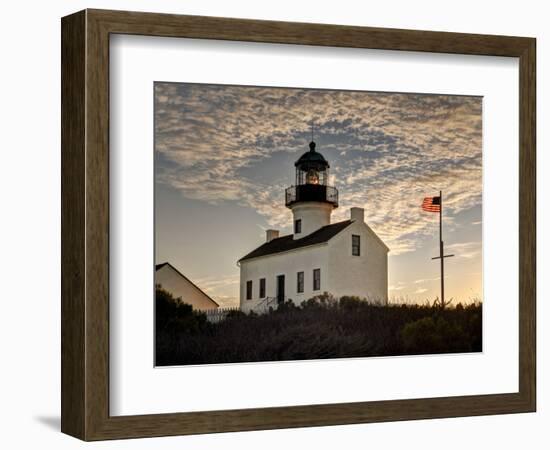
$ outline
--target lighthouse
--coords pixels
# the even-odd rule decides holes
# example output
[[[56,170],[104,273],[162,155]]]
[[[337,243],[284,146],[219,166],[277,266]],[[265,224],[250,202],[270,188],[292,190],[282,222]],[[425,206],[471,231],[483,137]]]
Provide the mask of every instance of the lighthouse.
[[[352,296],[379,303],[387,302],[388,285],[387,256],[389,249],[365,221],[365,209],[351,206],[349,219],[333,223],[331,219],[332,212],[339,206],[339,191],[329,184],[330,164],[316,148],[316,142],[309,142],[309,149],[295,161],[295,184],[285,189],[285,206],[292,211],[293,233],[279,237],[279,230],[267,229],[265,242],[239,259],[240,275],[240,307],[242,311],[266,312],[285,302],[290,302],[299,305],[304,301],[326,292],[337,298]]]
[[[322,154],[316,151],[316,143],[312,141],[309,145],[309,151],[305,152],[295,163],[295,184],[285,190],[285,206],[292,209],[294,229],[293,239],[300,239],[330,224],[332,211],[338,207],[338,190],[334,187],[329,185],[329,175],[330,165]]]

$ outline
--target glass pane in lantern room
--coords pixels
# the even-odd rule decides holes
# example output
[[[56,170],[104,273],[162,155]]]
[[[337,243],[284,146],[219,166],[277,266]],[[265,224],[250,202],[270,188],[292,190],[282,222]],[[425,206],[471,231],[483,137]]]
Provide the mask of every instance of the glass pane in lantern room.
[[[307,184],[319,184],[319,172],[313,169],[310,169],[307,174]]]

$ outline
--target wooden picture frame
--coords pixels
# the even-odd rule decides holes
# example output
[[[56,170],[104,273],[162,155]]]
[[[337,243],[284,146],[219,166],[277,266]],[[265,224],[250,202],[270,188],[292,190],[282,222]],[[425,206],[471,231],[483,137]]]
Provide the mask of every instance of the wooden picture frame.
[[[97,440],[331,425],[526,412],[536,411],[536,341],[535,324],[536,292],[536,257],[535,64],[536,40],[531,38],[343,26],[98,10],[86,10],[62,18],[62,387],[61,431],[84,440]],[[519,391],[515,393],[298,406],[131,416],[109,416],[109,36],[116,33],[155,36],[227,40],[459,54],[518,57],[520,74],[519,133],[520,188],[519,220]]]

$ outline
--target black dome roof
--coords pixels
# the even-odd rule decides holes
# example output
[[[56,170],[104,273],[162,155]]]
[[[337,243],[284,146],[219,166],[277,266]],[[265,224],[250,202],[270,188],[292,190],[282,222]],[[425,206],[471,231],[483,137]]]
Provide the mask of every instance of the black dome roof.
[[[309,143],[310,150],[302,155],[295,163],[295,167],[299,167],[300,169],[307,170],[311,168],[314,168],[318,170],[322,170],[330,167],[328,161],[324,158],[322,154],[316,151],[315,148],[316,144],[313,141]]]

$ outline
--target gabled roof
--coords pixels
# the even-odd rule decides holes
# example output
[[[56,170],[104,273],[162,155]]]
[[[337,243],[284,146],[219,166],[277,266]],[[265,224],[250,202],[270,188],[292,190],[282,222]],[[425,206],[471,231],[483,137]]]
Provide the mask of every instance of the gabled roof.
[[[156,272],[157,271],[163,267],[167,265],[171,267],[175,270],[177,271],[170,263],[166,262],[160,264],[157,264],[155,267]],[[179,274],[179,271],[178,272]]]
[[[343,230],[353,222],[350,219],[325,226],[314,232],[300,239],[294,239],[292,235],[283,236],[265,243],[240,259],[239,262],[254,258],[288,251],[312,245],[321,244],[326,242]]]
[[[207,294],[188,278],[184,275],[172,265],[168,262],[164,262],[164,263],[157,264],[155,267],[155,271],[157,271],[161,269],[166,266],[167,266],[174,270],[174,271],[188,282],[197,289],[206,297],[211,301],[217,306],[219,306],[220,305]]]

